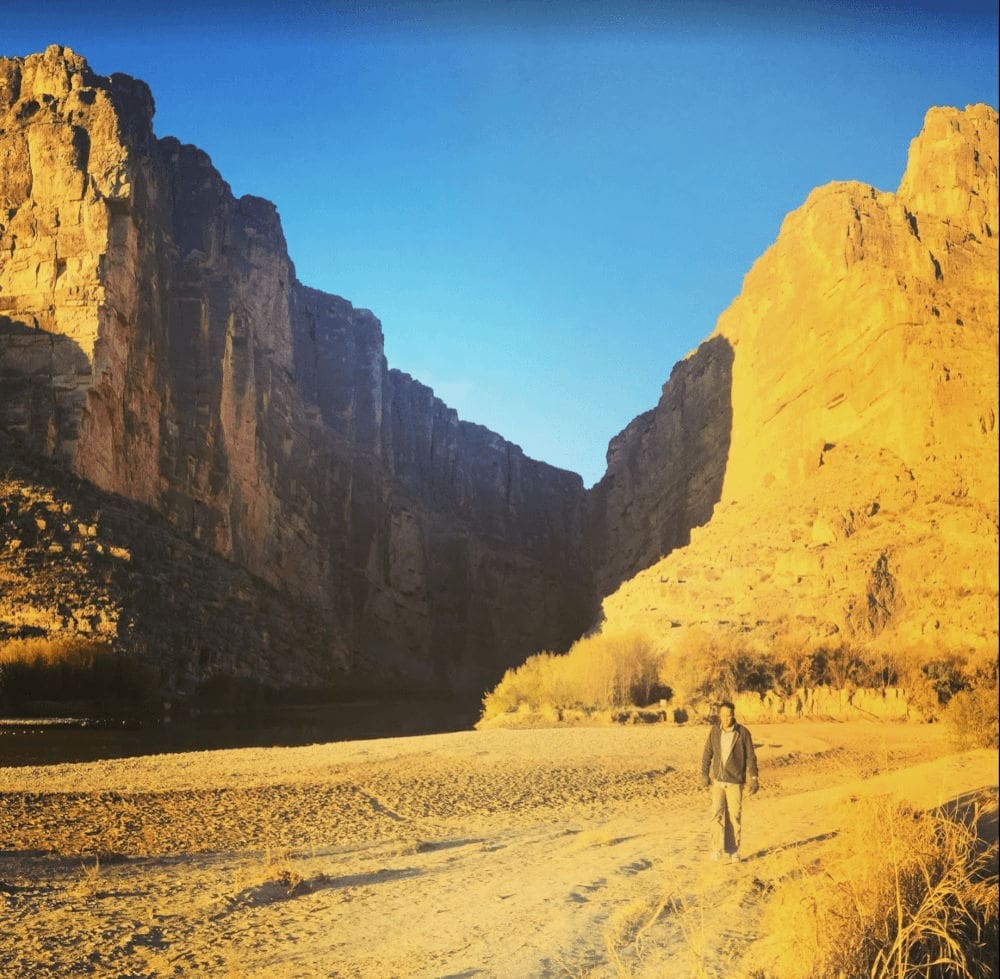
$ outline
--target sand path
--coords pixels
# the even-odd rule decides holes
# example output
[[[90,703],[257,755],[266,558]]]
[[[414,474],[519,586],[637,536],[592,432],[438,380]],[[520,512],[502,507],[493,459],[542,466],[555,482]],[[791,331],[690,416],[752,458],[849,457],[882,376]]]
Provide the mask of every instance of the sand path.
[[[658,726],[628,728],[477,732],[285,749],[248,749],[31,769],[0,769],[0,902],[6,926],[0,938],[0,974],[155,976],[195,973],[228,976],[460,977],[734,975],[733,964],[756,935],[767,891],[794,866],[816,858],[859,796],[892,792],[928,808],[983,788],[996,794],[997,752],[952,753],[941,728],[861,723],[754,726],[764,788],[746,803],[743,864],[711,864],[705,854],[705,796],[696,775],[705,728]]]

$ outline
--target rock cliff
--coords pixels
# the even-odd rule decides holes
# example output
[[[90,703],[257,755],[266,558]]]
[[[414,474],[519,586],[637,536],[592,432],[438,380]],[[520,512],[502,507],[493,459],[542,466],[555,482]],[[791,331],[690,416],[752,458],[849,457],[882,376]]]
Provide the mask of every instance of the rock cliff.
[[[479,692],[533,651],[564,648],[595,622],[603,595],[604,630],[642,629],[671,657],[708,639],[765,648],[780,643],[995,655],[997,640],[997,114],[986,106],[930,110],[895,194],[852,182],[818,188],[790,215],[709,338],[673,369],[657,406],[633,421],[609,446],[607,474],[588,495],[579,477],[534,461],[495,433],[461,420],[423,384],[386,366],[380,322],[369,312],[297,282],[274,205],[255,197],[235,198],[204,152],[152,133],[153,100],[145,84],[124,76],[98,77],[70,50],[53,46],[41,55],[0,61],[0,458],[6,473],[0,496],[0,637],[93,631],[160,665],[166,690],[188,691],[217,677],[257,678],[272,686],[370,683]]]
[[[565,647],[594,617],[593,597],[583,554],[584,491],[579,477],[526,458],[519,448],[478,426],[461,421],[427,387],[386,367],[380,324],[371,313],[298,283],[274,205],[254,197],[235,198],[204,152],[152,133],[153,100],[146,84],[125,76],[98,77],[73,51],[53,45],[42,54],[0,62],[0,425],[37,456],[56,461],[97,488],[150,507],[182,534],[315,611],[329,627],[321,643],[346,655],[345,668],[427,687],[479,689],[538,646]]]
[[[196,698],[236,706],[237,698],[273,696],[275,691],[348,693],[352,684],[365,689],[373,675],[346,669],[352,660],[330,616],[308,603],[299,601],[180,533],[158,514],[125,498],[102,491],[55,464],[47,464],[0,431],[0,545],[0,616],[4,639],[74,638],[109,642],[125,667],[152,682],[147,698]]]
[[[664,649],[678,655],[704,639],[766,650],[781,642],[912,652],[926,660],[954,653],[995,659],[997,645],[998,463],[997,429],[997,113],[987,106],[932,110],[910,149],[908,167],[896,194],[858,183],[836,183],[818,189],[784,221],[778,238],[746,276],[741,294],[722,315],[710,340],[676,369],[657,410],[622,433],[609,452],[612,512],[604,524],[619,528],[607,551],[648,556],[652,563],[604,600],[605,629],[639,628],[657,635]],[[705,453],[706,464],[676,494],[684,501],[698,500],[691,540],[666,556],[655,500],[654,486],[673,447],[726,424],[730,432],[710,439],[725,457]],[[679,398],[708,349],[730,352],[728,390]],[[674,428],[665,450],[648,451],[656,430]]]
[[[719,499],[729,451],[732,425],[731,399],[733,350],[726,337],[716,336],[702,343],[697,350],[674,367],[657,406],[634,420],[609,444],[606,475],[590,490],[588,535],[598,588],[602,596],[672,551],[689,544],[691,530],[708,522]]]

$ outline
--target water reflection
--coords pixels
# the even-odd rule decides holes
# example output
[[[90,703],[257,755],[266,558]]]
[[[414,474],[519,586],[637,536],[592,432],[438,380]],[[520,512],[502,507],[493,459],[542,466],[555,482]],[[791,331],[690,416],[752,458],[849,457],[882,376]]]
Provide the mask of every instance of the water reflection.
[[[65,763],[209,749],[267,746],[293,746],[336,741],[408,736],[471,729],[478,715],[468,704],[447,699],[403,699],[279,708],[259,711],[249,714],[205,715],[146,726],[31,726],[31,722],[0,726],[0,767]]]

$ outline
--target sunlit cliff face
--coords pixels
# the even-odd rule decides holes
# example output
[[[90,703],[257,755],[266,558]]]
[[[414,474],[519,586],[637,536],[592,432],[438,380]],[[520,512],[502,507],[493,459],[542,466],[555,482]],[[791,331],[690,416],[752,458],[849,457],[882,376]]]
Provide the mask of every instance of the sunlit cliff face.
[[[867,447],[893,453],[905,466],[924,470],[949,493],[961,483],[984,502],[996,501],[996,452],[990,452],[991,411],[995,415],[995,359],[987,356],[996,339],[997,115],[991,107],[977,105],[966,110],[931,109],[920,134],[911,144],[907,169],[896,194],[858,183],[834,183],[818,189],[784,220],[778,240],[747,273],[742,294],[720,318],[715,332],[733,344],[733,434],[722,499],[738,501],[759,490],[801,482],[844,446]]]
[[[756,648],[868,648],[932,658],[949,655],[994,658],[997,640],[997,113],[984,105],[961,110],[933,108],[913,144],[905,176],[895,195],[853,182],[820,187],[784,221],[779,238],[747,274],[742,293],[720,318],[713,338],[731,347],[731,429],[721,490],[709,522],[691,531],[691,542],[641,571],[604,601],[605,630],[645,629],[678,657],[699,645]]]

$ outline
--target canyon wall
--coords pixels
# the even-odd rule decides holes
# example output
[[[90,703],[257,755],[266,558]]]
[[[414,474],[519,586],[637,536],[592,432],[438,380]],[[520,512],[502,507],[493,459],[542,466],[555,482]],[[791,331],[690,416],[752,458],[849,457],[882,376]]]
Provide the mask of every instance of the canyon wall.
[[[604,595],[675,549],[688,545],[692,528],[708,523],[721,493],[729,453],[732,424],[731,398],[733,351],[727,338],[719,336],[709,339],[673,369],[656,407],[634,419],[608,446],[606,475],[590,490],[588,535],[599,593]]]
[[[965,110],[933,108],[910,148],[908,165],[896,194],[858,183],[836,183],[817,189],[783,223],[779,236],[746,276],[741,294],[722,315],[712,336],[674,375],[694,371],[708,346],[731,351],[731,382],[725,397],[716,391],[714,414],[695,398],[696,424],[708,427],[730,410],[721,479],[711,481],[714,510],[686,543],[631,578],[604,600],[605,629],[640,629],[653,635],[669,656],[708,644],[720,649],[848,646],[931,660],[957,654],[979,660],[995,659],[998,639],[997,112],[985,105]],[[610,475],[627,458],[632,486],[657,479],[666,454],[645,449],[646,432],[687,409],[670,404],[671,381],[651,421],[627,429],[612,446]],[[651,540],[622,532],[610,553],[637,552]],[[617,519],[638,526],[651,508]]]
[[[462,421],[423,385],[386,367],[380,324],[371,313],[298,283],[274,205],[254,197],[235,198],[204,152],[152,133],[153,99],[145,83],[120,75],[96,77],[80,55],[52,46],[43,54],[0,61],[0,318],[0,426],[33,452],[60,463],[98,488],[150,507],[186,537],[317,611],[330,626],[329,646],[348,651],[346,667],[412,685],[480,690],[510,665],[541,646],[563,648],[591,622],[595,610],[583,550],[584,491],[580,477],[529,459],[515,446],[483,428]]]
[[[609,445],[607,474],[588,494],[579,477],[530,459],[499,435],[460,419],[427,386],[385,364],[381,323],[369,312],[298,282],[273,204],[255,197],[235,198],[204,152],[152,133],[153,100],[145,84],[125,76],[98,77],[74,52],[54,46],[41,55],[0,61],[0,454],[7,469],[0,506],[0,638],[95,630],[161,665],[166,687],[183,692],[220,676],[263,677],[270,686],[354,684],[480,692],[533,651],[564,648],[603,615],[603,629],[647,632],[669,659],[695,647],[849,646],[937,655],[995,656],[997,641],[997,114],[987,106],[930,110],[895,194],[855,182],[821,186],[789,217],[708,339],[672,369],[658,404],[628,425]]]

